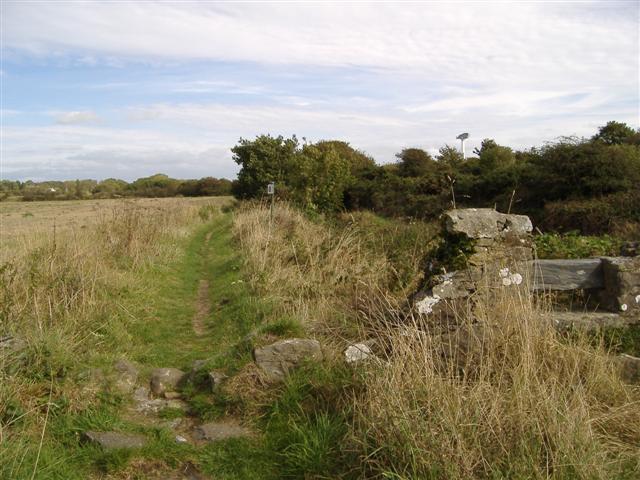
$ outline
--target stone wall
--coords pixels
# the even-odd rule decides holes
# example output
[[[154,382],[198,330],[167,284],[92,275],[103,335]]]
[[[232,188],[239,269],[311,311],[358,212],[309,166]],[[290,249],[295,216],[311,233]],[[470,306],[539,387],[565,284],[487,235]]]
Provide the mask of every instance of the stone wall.
[[[491,209],[459,209],[445,212],[443,216],[443,238],[464,239],[466,250],[466,267],[455,271],[427,272],[426,287],[414,296],[412,306],[415,314],[445,328],[449,327],[457,312],[471,307],[469,299],[480,286],[495,287],[509,287],[523,284],[532,286],[541,279],[534,279],[536,266],[532,238],[533,225],[527,216],[504,214]],[[640,257],[600,258],[602,268],[598,267],[604,287],[596,292],[601,308],[613,312],[631,321],[640,320]],[[580,261],[560,261],[560,275],[549,289],[568,290],[574,288],[569,281],[572,275],[579,277],[583,272],[579,268]],[[567,285],[562,285],[563,278],[567,278]],[[586,260],[593,263],[598,260]]]

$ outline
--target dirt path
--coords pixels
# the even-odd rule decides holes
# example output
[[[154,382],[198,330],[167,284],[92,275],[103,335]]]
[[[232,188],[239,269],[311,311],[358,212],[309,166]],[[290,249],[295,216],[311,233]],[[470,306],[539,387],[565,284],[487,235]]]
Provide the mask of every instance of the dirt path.
[[[211,304],[209,294],[209,282],[205,279],[201,279],[199,284],[196,302],[196,310],[192,320],[193,331],[198,336],[203,336],[206,332],[206,328],[205,321],[209,315],[211,310]]]
[[[209,315],[211,310],[211,304],[209,292],[209,281],[205,279],[201,279],[199,283],[197,295],[194,315],[192,319],[192,326],[194,333],[198,336],[203,336],[206,332],[206,326],[205,322]],[[212,234],[211,230],[205,236],[203,244],[203,248],[206,248],[210,241]]]

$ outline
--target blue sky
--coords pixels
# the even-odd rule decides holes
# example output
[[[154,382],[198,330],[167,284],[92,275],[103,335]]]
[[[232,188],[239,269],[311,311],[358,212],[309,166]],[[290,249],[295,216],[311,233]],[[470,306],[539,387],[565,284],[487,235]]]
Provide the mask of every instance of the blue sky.
[[[2,165],[2,179],[135,178],[161,172],[185,179],[210,175],[233,178],[237,171],[229,150],[240,137],[250,138],[261,133],[296,135],[312,140],[341,139],[370,154],[380,163],[393,161],[395,153],[406,147],[421,147],[435,153],[444,144],[456,144],[455,136],[464,130],[470,132],[469,150],[488,137],[519,149],[552,141],[559,135],[591,136],[599,125],[613,119],[639,127],[639,2],[471,2],[366,3],[362,2],[235,3],[227,2],[32,2],[2,1]]]

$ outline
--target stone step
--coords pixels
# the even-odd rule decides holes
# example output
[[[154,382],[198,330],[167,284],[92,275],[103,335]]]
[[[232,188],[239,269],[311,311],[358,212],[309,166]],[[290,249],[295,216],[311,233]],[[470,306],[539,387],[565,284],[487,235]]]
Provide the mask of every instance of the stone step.
[[[609,312],[594,312],[554,311],[547,314],[550,319],[559,330],[564,330],[572,328],[583,330],[594,330],[605,327],[623,327],[637,323],[638,319]]]
[[[105,450],[132,449],[144,447],[148,440],[143,435],[130,433],[126,433],[111,431],[104,432],[94,431],[86,431],[83,436],[84,440],[98,445]]]

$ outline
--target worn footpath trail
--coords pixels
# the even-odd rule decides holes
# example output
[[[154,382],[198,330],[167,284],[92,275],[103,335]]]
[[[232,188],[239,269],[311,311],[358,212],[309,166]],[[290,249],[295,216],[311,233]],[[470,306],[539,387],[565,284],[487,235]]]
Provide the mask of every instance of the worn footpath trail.
[[[250,359],[249,352],[238,351],[236,345],[260,320],[259,304],[251,298],[240,276],[241,261],[234,247],[231,232],[231,213],[215,218],[197,231],[186,245],[184,259],[163,272],[150,272],[149,288],[153,299],[144,310],[147,321],[137,321],[132,331],[134,348],[133,358],[142,372],[131,397],[119,416],[132,422],[134,431],[139,427],[148,438],[160,437],[165,444],[170,443],[169,453],[151,454],[140,451],[140,457],[119,473],[127,479],[131,468],[145,470],[144,478],[206,479],[211,478],[269,478],[268,452],[262,447],[258,432],[252,431],[251,420],[241,418],[232,402],[212,384],[213,378],[209,372],[215,372],[215,380],[231,375]],[[175,392],[154,395],[147,390],[148,378],[157,374],[157,369],[177,368],[187,374],[186,381],[181,381]]]
[[[258,299],[253,298],[240,276],[241,259],[231,237],[232,213],[218,215],[200,227],[178,247],[181,253],[174,262],[150,268],[141,274],[138,282],[116,299],[122,311],[121,324],[126,326],[125,339],[113,347],[115,354],[98,354],[88,369],[91,377],[78,383],[79,395],[92,400],[86,409],[70,411],[50,417],[35,473],[26,460],[9,466],[10,478],[70,479],[260,479],[279,478],[272,460],[274,453],[266,448],[258,421],[244,414],[236,399],[225,391],[216,389],[210,372],[215,372],[215,381],[232,376],[251,360],[250,349],[240,347],[241,341],[261,320],[263,314]],[[186,374],[177,385],[168,383],[155,392],[152,378],[158,378],[158,369],[178,369]]]

